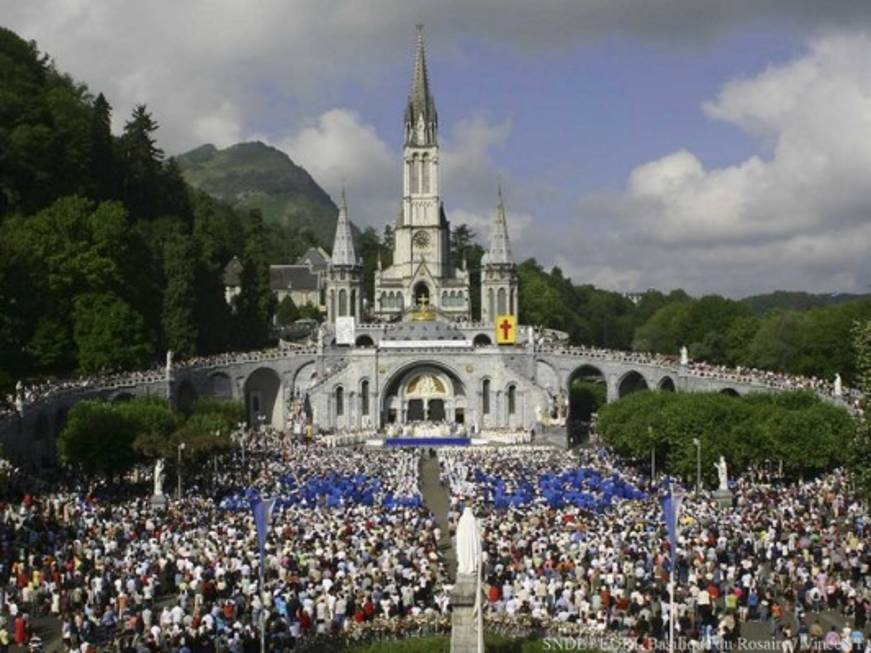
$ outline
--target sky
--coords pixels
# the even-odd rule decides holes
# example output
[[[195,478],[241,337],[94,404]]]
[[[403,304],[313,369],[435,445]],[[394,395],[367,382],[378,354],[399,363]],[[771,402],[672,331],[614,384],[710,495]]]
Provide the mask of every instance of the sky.
[[[110,99],[118,131],[135,104],[145,102],[160,125],[158,143],[170,155],[207,143],[223,146],[258,139],[283,150],[337,199],[344,185],[353,222],[380,230],[396,218],[401,191],[402,114],[410,87],[417,22],[424,24],[430,82],[439,114],[443,200],[450,222],[469,225],[486,244],[501,181],[515,257],[561,268],[573,281],[621,291],[683,288],[694,294],[717,293],[736,297],[780,289],[819,292],[869,292],[871,276],[871,2],[828,0],[552,0],[334,0],[152,0],[138,4],[113,0],[0,0],[0,24],[36,42],[65,71]]]

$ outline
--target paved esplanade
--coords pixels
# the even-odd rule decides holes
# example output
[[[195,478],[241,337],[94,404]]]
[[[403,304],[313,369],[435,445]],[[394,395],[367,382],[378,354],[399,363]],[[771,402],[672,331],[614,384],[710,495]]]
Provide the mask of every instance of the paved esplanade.
[[[452,544],[447,516],[450,505],[449,491],[440,483],[440,473],[438,459],[427,452],[422,455],[420,474],[420,489],[426,507],[434,516],[441,533],[438,544],[440,554],[445,558],[448,577],[453,581],[456,574],[457,561],[455,548]]]

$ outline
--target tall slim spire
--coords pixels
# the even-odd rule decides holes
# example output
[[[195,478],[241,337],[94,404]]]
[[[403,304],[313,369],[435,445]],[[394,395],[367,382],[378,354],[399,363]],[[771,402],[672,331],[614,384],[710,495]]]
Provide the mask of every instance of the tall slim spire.
[[[417,24],[417,42],[411,92],[409,96],[405,114],[406,134],[406,143],[414,142],[419,145],[429,145],[435,143],[437,122],[438,122],[434,99],[430,93],[423,35],[423,25]],[[424,128],[422,133],[417,126],[422,122]]]
[[[357,262],[353,241],[353,237],[348,218],[348,214],[347,205],[344,188],[343,187],[334,241],[331,261],[333,265],[356,266]]]
[[[502,191],[500,182],[498,189],[498,201],[496,214],[489,249],[482,262],[488,264],[514,264],[514,260],[512,255],[508,233]]]

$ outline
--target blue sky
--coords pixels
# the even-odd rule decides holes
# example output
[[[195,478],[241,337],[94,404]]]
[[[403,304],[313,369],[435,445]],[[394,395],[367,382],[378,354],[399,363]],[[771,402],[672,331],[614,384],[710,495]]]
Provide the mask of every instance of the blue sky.
[[[667,0],[638,3],[633,0],[480,0],[260,1],[254,4],[216,0],[160,1],[137,5],[99,0],[36,0],[26,3],[0,0],[2,22],[56,57],[59,67],[110,97],[118,127],[135,103],[146,101],[161,125],[160,143],[173,154],[210,141],[220,146],[258,138],[284,150],[335,196],[346,186],[353,221],[381,228],[394,217],[399,197],[401,118],[410,81],[416,22],[424,22],[431,84],[440,115],[444,204],[453,223],[468,222],[486,241],[499,179],[504,185],[515,255],[561,266],[576,281],[621,290],[685,287],[692,292],[743,295],[776,289],[865,292],[871,282],[871,192],[866,181],[871,164],[871,74],[858,62],[871,60],[871,2],[778,0]]]

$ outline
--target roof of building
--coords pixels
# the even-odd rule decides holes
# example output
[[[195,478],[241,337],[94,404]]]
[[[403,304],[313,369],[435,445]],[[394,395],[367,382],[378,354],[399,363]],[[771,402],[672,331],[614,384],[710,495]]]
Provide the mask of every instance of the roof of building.
[[[347,205],[343,189],[341,203],[338,217],[331,261],[332,265],[345,266],[356,266],[358,263],[354,247],[353,238],[348,217]]]
[[[422,25],[418,25],[417,44],[412,85],[405,114],[405,122],[416,126],[419,116],[423,116],[424,124],[437,123],[437,115],[433,96],[431,95],[428,81]]]
[[[310,265],[313,271],[320,271],[325,269],[330,259],[330,255],[321,247],[311,247],[297,260],[296,264],[301,264]]]
[[[482,258],[482,264],[497,264],[506,265],[515,264],[511,250],[507,227],[504,205],[500,186],[498,193],[498,201],[497,210],[490,242],[489,248]]]
[[[284,290],[313,291],[319,289],[319,282],[320,276],[310,270],[308,265],[304,264],[296,264],[292,265],[271,265],[269,270],[270,276],[270,287],[272,291]]]
[[[233,257],[225,267],[222,276],[223,283],[225,287],[238,287],[240,284],[240,277],[242,269],[242,264],[238,257]]]

